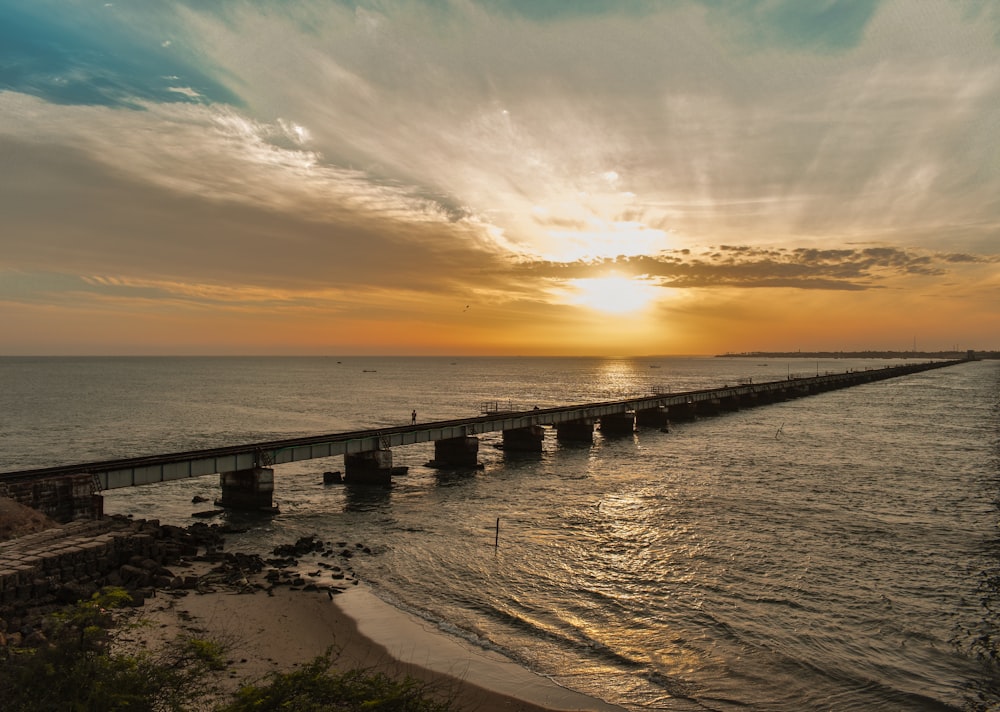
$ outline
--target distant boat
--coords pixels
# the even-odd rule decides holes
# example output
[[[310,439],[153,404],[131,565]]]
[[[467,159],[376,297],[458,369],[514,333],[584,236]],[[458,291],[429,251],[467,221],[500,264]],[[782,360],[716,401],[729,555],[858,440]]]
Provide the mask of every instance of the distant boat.
[[[659,368],[662,367],[658,364],[650,364],[649,368]]]
[[[367,373],[373,373],[377,372],[376,370],[372,369],[363,369],[362,372]]]

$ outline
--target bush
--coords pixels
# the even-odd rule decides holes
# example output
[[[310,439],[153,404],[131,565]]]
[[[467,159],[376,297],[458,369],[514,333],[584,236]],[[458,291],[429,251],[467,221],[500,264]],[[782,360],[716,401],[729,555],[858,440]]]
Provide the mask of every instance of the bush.
[[[42,625],[48,641],[35,647],[7,649],[0,663],[0,698],[4,710],[23,712],[64,710],[68,712],[149,711],[180,712],[196,706],[215,691],[210,673],[222,667],[222,648],[215,643],[194,638],[179,638],[158,653],[129,654],[113,652],[112,610],[130,602],[128,592],[118,588],[108,588],[64,612],[49,616]]]
[[[361,670],[338,672],[331,670],[331,656],[329,651],[294,672],[270,674],[268,683],[262,686],[252,685],[243,687],[237,694],[234,702],[221,708],[218,712],[264,712],[293,710],[301,712],[448,712],[454,709],[451,702],[438,699],[427,685],[406,677],[399,681],[380,673],[372,673]]]
[[[225,668],[225,647],[215,641],[181,636],[158,652],[122,653],[115,644],[112,610],[131,602],[126,590],[109,587],[64,612],[49,616],[44,622],[45,640],[34,647],[0,648],[0,708],[6,712],[180,712],[210,708],[221,699],[216,673]],[[229,703],[214,707],[219,712],[261,712],[294,710],[299,712],[451,712],[455,709],[444,694],[408,677],[397,680],[380,673],[357,670],[338,672],[331,670],[331,650],[292,673],[272,673],[265,683],[243,686]]]

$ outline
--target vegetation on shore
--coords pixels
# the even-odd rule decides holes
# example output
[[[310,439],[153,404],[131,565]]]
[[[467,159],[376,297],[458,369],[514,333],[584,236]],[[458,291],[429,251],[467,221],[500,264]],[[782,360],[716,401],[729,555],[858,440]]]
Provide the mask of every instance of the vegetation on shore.
[[[108,586],[91,598],[47,617],[42,632],[18,646],[0,647],[0,700],[9,712],[49,712],[56,709],[77,712],[183,712],[189,710],[212,710],[216,712],[262,712],[293,709],[301,712],[338,711],[448,712],[456,709],[450,700],[439,696],[427,685],[408,678],[397,679],[363,670],[334,671],[331,650],[292,672],[273,673],[263,680],[253,681],[228,697],[220,692],[218,675],[226,669],[226,647],[216,641],[181,635],[160,650],[129,651],[117,642],[122,629],[116,628],[114,610],[133,603],[127,590]]]

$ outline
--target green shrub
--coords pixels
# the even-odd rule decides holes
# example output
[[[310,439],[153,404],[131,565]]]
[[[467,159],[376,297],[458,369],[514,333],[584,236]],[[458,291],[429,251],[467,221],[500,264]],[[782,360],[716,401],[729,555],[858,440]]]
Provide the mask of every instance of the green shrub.
[[[121,652],[115,644],[112,611],[130,601],[123,589],[106,589],[93,597],[46,619],[44,626],[48,642],[32,647],[0,649],[0,709],[9,712],[179,712],[210,709],[221,698],[217,671],[224,670],[226,647],[215,641],[192,637],[179,637],[159,651]],[[265,682],[242,687],[230,702],[215,706],[216,712],[331,712],[451,712],[456,709],[442,691],[408,677],[398,679],[364,670],[332,671],[330,650],[293,672],[271,674]]]
[[[454,709],[450,701],[439,699],[427,685],[406,677],[398,681],[383,674],[359,670],[340,672],[331,670],[330,651],[293,672],[270,674],[267,684],[245,686],[237,694],[234,702],[221,708],[218,712],[272,712],[293,710],[299,712],[448,712]]]
[[[129,654],[113,651],[114,636],[112,610],[131,601],[124,589],[109,588],[63,612],[48,616],[43,625],[48,642],[37,647],[8,648],[0,665],[0,705],[11,712],[49,712],[56,710],[69,712],[140,711],[182,712],[193,708],[215,691],[210,673],[222,667],[222,648],[215,643],[191,638],[179,638],[160,651]]]

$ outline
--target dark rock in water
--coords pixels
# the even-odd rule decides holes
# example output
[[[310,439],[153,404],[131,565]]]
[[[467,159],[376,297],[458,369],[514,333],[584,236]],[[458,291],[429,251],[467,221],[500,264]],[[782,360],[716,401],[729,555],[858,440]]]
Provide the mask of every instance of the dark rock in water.
[[[221,509],[213,509],[198,512],[194,512],[190,515],[193,517],[200,518],[210,518],[221,514],[225,511]]]
[[[302,537],[293,544],[287,544],[276,546],[272,552],[275,556],[289,557],[300,557],[315,551],[322,551],[325,546],[314,534],[309,536]]]
[[[298,564],[298,560],[293,557],[284,557],[280,558],[275,558],[267,559],[266,563],[276,568],[281,569],[293,567]]]
[[[343,477],[341,471],[337,471],[333,472],[323,472],[323,478],[324,484],[334,484],[343,482]]]
[[[191,502],[195,504],[199,503],[203,503],[209,501],[208,498],[199,495],[196,495],[192,498]]]
[[[233,553],[226,553],[225,557],[226,563],[229,567],[234,567],[245,573],[256,573],[262,571],[265,567],[265,562],[259,555],[237,552]]]

